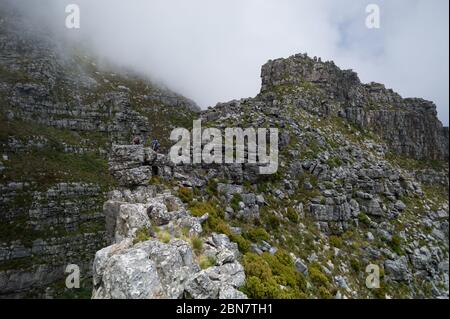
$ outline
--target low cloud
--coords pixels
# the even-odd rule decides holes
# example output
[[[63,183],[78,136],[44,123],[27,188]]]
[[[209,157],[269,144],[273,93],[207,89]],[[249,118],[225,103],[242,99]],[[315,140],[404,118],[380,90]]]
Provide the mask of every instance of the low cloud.
[[[52,28],[63,31],[71,38],[88,45],[99,56],[165,83],[171,88],[193,99],[204,108],[228,100],[256,95],[260,87],[260,68],[267,60],[305,52],[312,56],[319,56],[327,60],[334,60],[338,66],[356,70],[364,82],[376,81],[383,83],[406,97],[423,97],[436,102],[441,120],[448,125],[449,107],[449,59],[448,40],[449,24],[447,0],[401,0],[393,1],[339,0],[302,1],[296,0],[188,0],[135,0],[131,1],[113,0],[44,0],[38,1],[14,0],[29,13],[51,24]],[[69,3],[79,4],[81,11],[81,29],[68,31],[64,28],[65,6]],[[381,29],[369,29],[365,27],[366,7],[370,3],[378,4],[381,9]]]

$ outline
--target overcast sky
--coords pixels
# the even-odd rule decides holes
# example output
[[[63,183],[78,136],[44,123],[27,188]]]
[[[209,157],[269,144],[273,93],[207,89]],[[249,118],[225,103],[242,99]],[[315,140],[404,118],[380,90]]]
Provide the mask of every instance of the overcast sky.
[[[36,1],[14,0],[23,2],[34,15],[40,14],[56,28],[64,29],[65,3],[78,3],[81,10],[81,29],[69,31],[90,45],[98,55],[166,83],[171,88],[193,99],[203,108],[233,99],[255,96],[260,90],[260,67],[268,60],[305,52],[312,56],[319,56],[326,60],[334,60],[339,67],[355,69],[363,82],[382,82],[405,97],[422,97],[436,102],[441,120],[448,126],[449,108],[449,0],[338,0],[126,0],[44,0]],[[369,29],[365,26],[366,6],[371,3],[378,4],[381,10],[381,29]]]

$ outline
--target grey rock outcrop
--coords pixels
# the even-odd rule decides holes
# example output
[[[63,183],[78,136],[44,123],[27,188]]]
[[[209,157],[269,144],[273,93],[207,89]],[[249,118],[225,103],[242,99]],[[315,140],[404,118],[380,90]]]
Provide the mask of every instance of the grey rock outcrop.
[[[393,280],[405,282],[409,283],[412,278],[411,272],[410,271],[407,266],[407,259],[404,255],[403,257],[399,258],[396,260],[387,260],[384,265],[386,273],[387,278]]]
[[[362,84],[356,73],[351,70],[341,70],[332,62],[324,62],[311,59],[305,54],[299,54],[286,59],[278,59],[267,63],[262,69],[262,94],[275,91],[279,88],[301,88],[304,93],[294,97],[295,104],[327,115],[336,114],[363,128],[369,128],[384,138],[393,152],[417,159],[433,159],[448,160],[449,132],[447,127],[443,127],[437,116],[436,107],[433,102],[415,98],[404,99],[398,94],[378,83]],[[315,90],[324,97],[318,104],[308,94]]]
[[[245,274],[242,265],[238,262],[239,252],[236,244],[231,242],[226,235],[213,233],[210,237],[201,239],[203,257],[215,261],[202,270],[199,264],[198,257],[191,245],[189,236],[202,237],[202,224],[208,220],[208,213],[201,217],[194,217],[185,209],[181,200],[167,192],[158,193],[149,185],[130,189],[117,190],[110,193],[110,200],[105,203],[104,208],[107,223],[106,227],[111,245],[97,252],[93,264],[93,283],[94,287],[92,299],[174,299],[185,298],[206,299],[229,298],[246,298],[244,294],[238,290],[245,283]],[[129,183],[132,172],[129,167],[138,169],[147,162],[144,157],[146,149],[136,146],[115,146],[113,150],[111,165],[113,173],[121,170],[119,177],[126,181],[128,186],[134,186],[134,182]],[[165,232],[167,239],[158,237],[160,232]],[[152,159],[158,158],[158,154],[155,154]],[[166,206],[169,202],[171,210]]]
[[[173,174],[173,165],[167,157],[161,154],[158,154],[148,147],[144,147],[143,145],[114,145],[113,144],[109,162],[109,169],[113,177],[118,181],[121,186],[144,186],[149,184],[150,180],[153,176],[157,176],[165,178],[170,178]]]

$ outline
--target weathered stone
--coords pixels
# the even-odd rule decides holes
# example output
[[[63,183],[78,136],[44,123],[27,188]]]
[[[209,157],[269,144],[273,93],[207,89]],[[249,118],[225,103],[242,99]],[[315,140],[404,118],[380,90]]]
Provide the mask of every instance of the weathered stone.
[[[296,258],[294,261],[297,271],[305,275],[305,276],[308,275],[308,268],[305,264],[300,258]]]
[[[243,189],[242,186],[238,185],[227,184],[223,184],[219,183],[217,187],[218,192],[230,196],[237,194],[241,194],[243,193]]]
[[[152,223],[158,226],[165,225],[169,223],[173,218],[174,213],[169,213],[166,205],[165,204],[156,202],[149,207],[147,209],[147,214],[149,217]]]
[[[200,272],[189,279],[187,283],[185,288],[187,296],[194,299],[217,299],[219,295],[219,290],[220,288],[218,283],[210,279],[209,275],[204,271]]]
[[[404,255],[403,257],[401,257],[396,260],[386,260],[384,265],[385,267],[385,273],[387,278],[396,281],[405,282],[409,282],[412,278],[411,273],[407,265],[407,259]]]
[[[119,214],[116,221],[115,234],[115,239],[117,243],[127,238],[133,238],[139,230],[144,229],[151,229],[151,223],[149,218],[147,214],[147,209],[146,205],[140,204],[120,204]]]
[[[155,263],[148,258],[148,254],[144,251],[140,249],[134,249],[123,253],[115,255],[110,258],[105,266],[100,287],[93,292],[93,299],[156,299],[165,297],[158,275]]]

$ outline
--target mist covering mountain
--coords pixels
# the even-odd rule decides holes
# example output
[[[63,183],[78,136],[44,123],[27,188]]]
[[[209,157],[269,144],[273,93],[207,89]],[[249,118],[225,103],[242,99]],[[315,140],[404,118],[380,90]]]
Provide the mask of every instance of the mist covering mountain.
[[[267,62],[261,69],[261,91],[254,97],[222,103],[203,111],[190,99],[135,71],[97,56],[91,51],[63,41],[49,29],[36,27],[35,22],[16,8],[1,4],[0,9],[0,284],[0,297],[8,298],[296,298],[448,298],[448,129],[439,121],[435,103],[419,98],[405,98],[380,83],[363,83],[354,71],[341,69],[333,62],[300,54]],[[172,143],[169,138],[172,128],[192,126],[192,120],[202,118],[204,127],[271,127],[279,129],[280,167],[276,174],[266,176],[258,174],[258,166],[247,164],[219,165],[174,165],[166,155]],[[79,265],[82,276],[81,290],[65,288],[66,268],[69,264]],[[374,264],[380,269],[381,285],[379,289],[368,289],[366,267]],[[158,154],[149,147],[153,137],[162,143]],[[145,144],[131,146],[134,136],[141,136]]]
[[[97,58],[108,60],[170,86],[175,91],[193,99],[203,108],[240,97],[256,96],[260,87],[259,75],[261,66],[269,59],[290,56],[300,52],[307,52],[312,56],[319,56],[326,60],[332,60],[342,68],[356,70],[363,82],[378,82],[394,89],[404,97],[420,96],[435,102],[440,120],[448,127],[449,83],[448,44],[448,0],[400,0],[394,1],[378,0],[373,2],[346,0],[337,2],[332,0],[267,0],[263,3],[256,0],[234,0],[214,2],[206,0],[192,0],[188,2],[181,0],[134,0],[133,5],[119,0],[77,0],[81,16],[81,29],[66,29],[66,5],[74,3],[69,0],[44,0],[36,1],[14,0],[2,0],[12,4],[37,25],[35,29],[49,28],[60,40],[64,39],[76,47],[88,47]],[[370,3],[380,7],[380,29],[368,29],[365,22],[371,11],[366,11]]]

